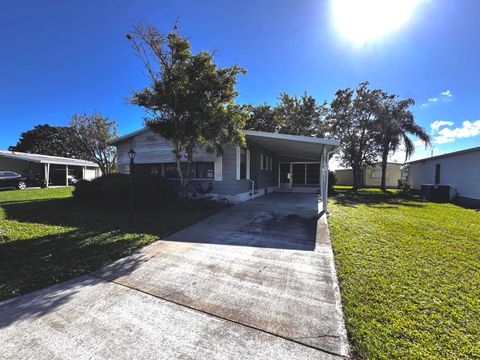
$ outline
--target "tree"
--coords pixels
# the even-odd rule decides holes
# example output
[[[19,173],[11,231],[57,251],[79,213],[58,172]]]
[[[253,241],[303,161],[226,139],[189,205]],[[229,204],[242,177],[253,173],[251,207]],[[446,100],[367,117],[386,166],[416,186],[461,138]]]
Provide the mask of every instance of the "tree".
[[[189,40],[180,35],[176,25],[173,31],[167,34],[162,34],[154,26],[137,26],[127,37],[132,43],[133,48],[142,61],[149,75],[150,85],[142,90],[135,91],[130,102],[144,108],[147,113],[146,126],[171,142],[182,189],[182,196],[185,196],[190,178],[194,157],[194,149],[203,148],[222,153],[224,144],[244,144],[245,140],[242,132],[247,116],[243,108],[235,104],[234,100],[238,94],[235,88],[237,76],[246,73],[244,69],[236,65],[224,68],[217,66],[211,53],[205,50],[193,55]],[[182,172],[181,162],[182,156],[186,157],[186,172]]]
[[[378,114],[376,122],[376,140],[380,148],[382,163],[382,169],[381,190],[386,191],[386,173],[388,158],[389,154],[397,151],[403,143],[405,150],[405,162],[414,153],[415,147],[409,135],[417,136],[427,147],[430,143],[430,138],[423,128],[416,123],[413,115],[410,110],[410,106],[414,105],[414,100],[410,98],[399,100],[397,96],[393,95],[385,95],[378,109]]]
[[[281,93],[279,97],[279,103],[275,109],[275,115],[278,126],[278,133],[297,135],[319,137],[323,136],[323,122],[326,111],[325,104],[319,106],[314,98],[305,92],[299,99],[297,96],[290,96],[285,93]]]
[[[342,165],[351,167],[353,174],[353,190],[357,190],[360,186],[360,178],[361,170],[364,165],[371,165],[378,158],[378,148],[376,140],[376,133],[375,122],[379,105],[384,94],[381,90],[372,90],[368,89],[368,82],[363,82],[355,89],[348,88],[337,91],[335,97],[330,106],[330,110],[326,120],[326,130],[329,136],[340,140],[340,153]]]
[[[246,108],[249,114],[249,117],[245,125],[245,129],[258,131],[273,132],[278,132],[279,128],[279,125],[276,118],[275,109],[271,106],[265,103],[257,106],[247,105]]]
[[[117,137],[117,126],[116,122],[103,116],[99,113],[95,112],[91,115],[83,114],[77,114],[73,115],[70,121],[70,126],[73,130],[78,146],[85,155],[84,159],[94,162],[98,164],[103,174],[109,174],[114,171],[116,163],[116,152],[114,147],[108,143]]]
[[[324,104],[318,105],[316,99],[306,93],[299,98],[296,96],[291,96],[286,93],[280,93],[278,102],[275,107],[265,104],[257,106],[249,106],[250,117],[246,125],[246,129],[296,135],[311,136],[318,137],[323,136],[323,121],[327,111]]]
[[[75,137],[73,130],[69,127],[55,126],[45,125],[37,125],[32,129],[22,133],[19,140],[15,146],[10,146],[8,150],[13,151],[40,154],[54,156],[80,158],[84,158],[84,154],[78,146]]]

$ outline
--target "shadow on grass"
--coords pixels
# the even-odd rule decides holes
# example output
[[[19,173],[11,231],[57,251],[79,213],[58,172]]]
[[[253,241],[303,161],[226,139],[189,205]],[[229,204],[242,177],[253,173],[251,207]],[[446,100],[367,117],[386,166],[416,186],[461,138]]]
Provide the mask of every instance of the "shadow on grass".
[[[365,205],[372,208],[393,209],[403,206],[418,208],[426,207],[421,198],[412,194],[388,191],[384,192],[377,190],[360,189],[356,192],[351,190],[336,190],[334,197],[337,204],[349,207],[356,207],[359,205]]]
[[[128,226],[128,212],[79,206],[71,197],[66,199],[36,200],[28,202],[10,202],[1,204],[5,219],[26,223],[16,227],[14,239],[9,239],[6,235],[0,238],[0,300],[6,299],[86,274],[96,270],[130,254],[144,246],[189,225],[214,212],[212,209],[175,212],[162,212],[154,211],[137,213],[135,226]],[[67,301],[74,293],[61,291],[56,289],[41,291],[28,296],[25,301],[23,296],[0,304],[0,327],[6,326],[17,320],[41,316]],[[116,267],[111,277],[128,275],[147,260],[140,254],[131,256]],[[58,226],[52,229],[41,225]],[[90,280],[86,284],[96,284]]]
[[[58,283],[90,272],[130,253],[142,246],[142,235],[136,235],[125,238],[123,232],[101,232],[90,230],[74,230],[64,233],[43,236],[31,239],[21,239],[0,244],[0,298],[6,298],[31,291],[47,285]],[[66,302],[75,292],[64,291],[66,286],[61,286],[61,290],[55,289],[51,290],[47,289],[14,299],[0,304],[0,328],[8,325],[18,320],[39,317],[47,313]],[[147,260],[142,256],[135,256],[122,263],[122,268],[118,272],[118,276],[129,274]],[[84,283],[89,285],[98,283],[90,279]]]

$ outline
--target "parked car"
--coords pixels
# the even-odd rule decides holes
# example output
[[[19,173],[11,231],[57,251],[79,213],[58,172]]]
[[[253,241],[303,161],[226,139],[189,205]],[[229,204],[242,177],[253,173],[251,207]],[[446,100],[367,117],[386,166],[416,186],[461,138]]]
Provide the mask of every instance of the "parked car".
[[[6,189],[10,188],[15,189],[19,189],[24,190],[27,186],[28,178],[17,173],[10,171],[0,171],[0,189]]]

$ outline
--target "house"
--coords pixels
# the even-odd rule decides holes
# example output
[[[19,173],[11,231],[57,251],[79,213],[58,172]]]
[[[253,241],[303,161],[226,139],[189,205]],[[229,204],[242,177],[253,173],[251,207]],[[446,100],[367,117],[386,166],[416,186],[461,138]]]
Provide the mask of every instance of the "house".
[[[381,163],[377,163],[372,166],[364,166],[360,174],[361,180],[360,185],[366,187],[381,187],[382,170]],[[387,162],[386,179],[386,188],[397,188],[402,177],[402,164]],[[335,172],[337,185],[353,185],[353,173],[352,169],[337,169]]]
[[[0,171],[12,171],[39,181],[47,186],[64,186],[69,184],[68,176],[73,176],[78,180],[83,179],[90,180],[102,175],[98,165],[90,161],[70,158],[18,152],[0,150]]]
[[[223,153],[210,153],[202,149],[196,149],[194,156],[194,166],[190,191],[198,193],[207,192],[209,197],[234,203],[242,202],[273,191],[321,192],[324,209],[326,209],[326,192],[328,168],[328,161],[339,144],[336,140],[244,130],[247,145],[243,147],[225,145]],[[133,148],[136,152],[135,165],[136,173],[143,172],[166,177],[178,181],[177,167],[170,143],[146,128],[118,138],[111,142],[117,149],[118,168],[120,173],[130,173],[128,151]]]
[[[408,163],[409,168],[408,181],[412,188],[416,190],[420,190],[422,184],[430,184],[449,185],[454,192],[453,196],[458,196],[460,201],[474,205],[480,205],[480,147],[476,147],[460,151],[439,155],[424,159],[412,161]]]

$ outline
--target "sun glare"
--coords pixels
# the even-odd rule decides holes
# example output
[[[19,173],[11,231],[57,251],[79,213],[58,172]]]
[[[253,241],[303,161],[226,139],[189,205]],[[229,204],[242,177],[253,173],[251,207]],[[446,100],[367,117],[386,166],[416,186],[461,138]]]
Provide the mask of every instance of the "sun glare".
[[[423,0],[332,0],[332,10],[336,27],[343,37],[352,42],[357,46],[362,46],[370,42],[376,41],[397,30],[408,22],[418,5]]]

